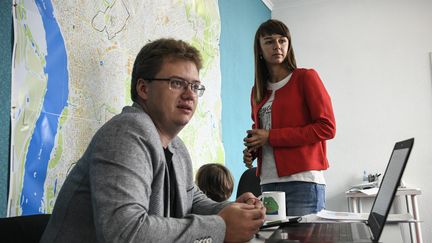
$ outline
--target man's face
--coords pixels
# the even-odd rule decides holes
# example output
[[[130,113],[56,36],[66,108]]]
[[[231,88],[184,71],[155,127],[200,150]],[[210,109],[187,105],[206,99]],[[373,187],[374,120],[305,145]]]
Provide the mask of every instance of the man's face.
[[[191,90],[191,86],[189,85],[185,88],[176,89],[169,85],[171,81],[151,80],[149,81],[139,81],[144,83],[145,93],[139,96],[144,99],[144,108],[150,116],[155,124],[159,132],[169,135],[174,136],[190,121],[195,111],[199,97]],[[160,72],[155,75],[155,77],[149,77],[147,78],[164,79],[175,78],[185,80],[189,82],[199,82],[199,72],[194,62],[185,60],[169,58],[164,60]]]

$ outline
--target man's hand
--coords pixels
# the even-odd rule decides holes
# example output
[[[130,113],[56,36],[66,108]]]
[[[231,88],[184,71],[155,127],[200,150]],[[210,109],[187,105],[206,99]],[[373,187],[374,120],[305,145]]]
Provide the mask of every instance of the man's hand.
[[[265,215],[265,208],[256,208],[255,205],[251,205],[243,203],[233,203],[228,205],[217,214],[222,217],[226,225],[225,242],[244,242],[248,241],[253,238],[255,234],[259,231],[260,226],[264,223]]]
[[[245,203],[250,205],[254,205],[256,207],[254,208],[260,209],[264,208],[262,201],[259,198],[255,197],[255,195],[250,192],[245,192],[236,199],[236,202],[241,203]]]

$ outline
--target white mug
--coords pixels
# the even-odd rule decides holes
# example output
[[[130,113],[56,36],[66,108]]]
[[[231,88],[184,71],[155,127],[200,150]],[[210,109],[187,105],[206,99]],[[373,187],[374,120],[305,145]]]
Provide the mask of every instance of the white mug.
[[[265,220],[267,221],[284,220],[286,219],[286,211],[285,192],[279,191],[267,191],[262,193],[262,195],[258,197],[263,203],[264,207],[266,207],[266,216]]]

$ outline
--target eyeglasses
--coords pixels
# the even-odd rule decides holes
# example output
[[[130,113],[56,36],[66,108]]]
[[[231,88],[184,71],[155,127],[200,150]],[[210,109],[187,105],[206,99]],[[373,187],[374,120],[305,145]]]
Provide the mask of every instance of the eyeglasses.
[[[182,79],[174,77],[172,78],[143,78],[143,79],[151,81],[169,81],[171,91],[172,90],[177,90],[186,89],[190,84],[191,89],[195,95],[196,94],[200,98],[203,94],[205,90],[205,86],[201,84],[198,82],[192,82]]]

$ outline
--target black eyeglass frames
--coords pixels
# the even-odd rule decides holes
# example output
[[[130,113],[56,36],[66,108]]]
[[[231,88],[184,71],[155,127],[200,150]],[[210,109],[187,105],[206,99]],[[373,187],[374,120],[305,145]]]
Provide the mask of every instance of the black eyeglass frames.
[[[175,90],[179,90],[187,88],[190,84],[191,89],[198,97],[202,96],[205,90],[205,86],[201,84],[197,81],[195,82],[191,82],[180,78],[174,77],[170,78],[143,78],[144,80],[155,81],[168,81],[170,85],[170,89]]]

